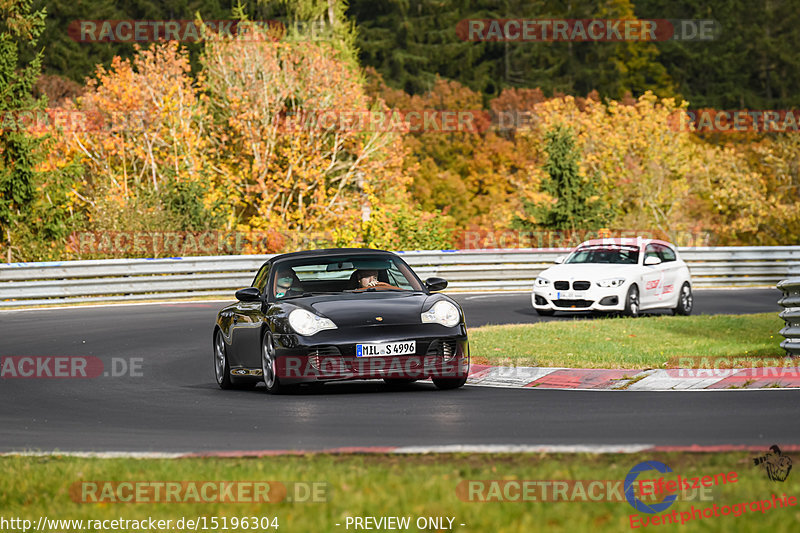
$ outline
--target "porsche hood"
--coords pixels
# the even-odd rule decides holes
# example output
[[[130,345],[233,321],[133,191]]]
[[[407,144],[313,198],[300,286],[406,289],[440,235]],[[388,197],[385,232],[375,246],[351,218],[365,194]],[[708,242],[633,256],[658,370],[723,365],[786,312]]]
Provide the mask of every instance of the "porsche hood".
[[[420,314],[431,307],[436,300],[443,299],[440,295],[429,295],[418,292],[375,291],[369,292],[338,295],[322,295],[293,300],[293,304],[330,319],[340,328],[353,327],[388,325],[406,325],[421,324]]]

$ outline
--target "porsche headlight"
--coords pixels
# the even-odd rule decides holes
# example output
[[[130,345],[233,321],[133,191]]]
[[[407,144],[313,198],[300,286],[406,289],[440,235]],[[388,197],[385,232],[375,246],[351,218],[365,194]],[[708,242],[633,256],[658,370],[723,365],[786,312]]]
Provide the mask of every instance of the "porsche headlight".
[[[445,300],[439,300],[429,310],[421,314],[421,319],[423,323],[437,323],[447,327],[455,327],[460,321],[461,317],[458,308],[450,302]]]
[[[549,286],[551,282],[547,279],[542,277],[537,277],[535,280],[535,286],[538,287],[544,287]]]
[[[600,287],[609,288],[616,288],[621,286],[625,283],[626,279],[624,278],[609,278],[611,279],[606,279],[598,281],[597,284]]]
[[[320,331],[328,329],[337,329],[337,327],[330,319],[321,317],[306,310],[302,309],[296,309],[291,311],[288,318],[290,325],[294,331],[301,335],[308,336],[314,335]]]

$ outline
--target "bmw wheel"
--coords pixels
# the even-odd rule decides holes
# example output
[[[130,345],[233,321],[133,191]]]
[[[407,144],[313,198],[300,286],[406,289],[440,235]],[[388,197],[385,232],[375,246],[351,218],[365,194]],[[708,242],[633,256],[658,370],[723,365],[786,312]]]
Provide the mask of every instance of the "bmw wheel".
[[[687,315],[691,314],[693,307],[693,296],[690,284],[685,282],[682,287],[679,295],[678,304],[672,311],[674,315]]]
[[[638,317],[640,313],[640,309],[639,290],[637,285],[633,284],[629,289],[626,298],[625,311],[625,315],[631,317]]]

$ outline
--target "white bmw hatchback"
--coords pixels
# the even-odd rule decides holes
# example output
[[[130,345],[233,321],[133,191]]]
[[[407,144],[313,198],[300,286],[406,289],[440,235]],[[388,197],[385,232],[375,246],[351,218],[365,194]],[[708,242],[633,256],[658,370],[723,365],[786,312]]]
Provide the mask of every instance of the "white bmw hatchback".
[[[595,239],[583,243],[570,254],[556,259],[557,264],[541,272],[535,281],[532,296],[533,307],[541,315],[553,315],[556,311],[563,312],[593,311],[600,312],[622,312],[629,316],[638,316],[643,310],[670,309],[674,314],[689,315],[694,304],[689,270],[674,245],[663,241],[639,239]]]

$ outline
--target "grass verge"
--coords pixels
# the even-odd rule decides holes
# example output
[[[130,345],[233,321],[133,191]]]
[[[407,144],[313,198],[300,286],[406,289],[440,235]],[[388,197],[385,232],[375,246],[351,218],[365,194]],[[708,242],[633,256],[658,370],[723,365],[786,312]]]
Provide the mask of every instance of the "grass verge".
[[[752,464],[753,452],[733,452],[712,454],[668,453],[617,455],[567,454],[463,455],[320,455],[295,457],[153,460],[61,458],[57,457],[1,457],[0,504],[3,518],[18,517],[36,522],[41,515],[53,519],[95,520],[156,518],[175,521],[182,517],[278,517],[279,532],[344,532],[347,516],[410,516],[413,524],[418,517],[454,517],[454,531],[468,532],[569,531],[621,531],[630,529],[630,515],[637,514],[621,495],[621,501],[551,501],[478,502],[466,501],[468,493],[456,491],[460,483],[471,480],[598,480],[621,481],[633,466],[644,460],[659,460],[672,468],[673,473],[664,475],[666,479],[737,472],[738,481],[693,495],[684,493],[666,512],[689,513],[691,509],[769,499],[773,495],[798,495],[800,476],[791,475],[783,484],[769,481],[764,471]],[[314,503],[179,503],[76,503],[70,496],[71,485],[84,481],[175,481],[242,480],[327,483],[327,502]],[[800,520],[799,506],[766,511],[748,511],[738,517],[732,515],[699,519],[680,527],[692,531],[795,531]],[[58,531],[82,531],[74,528],[59,528]],[[657,530],[679,528],[674,524]],[[420,531],[414,524],[407,531]],[[577,495],[570,489],[567,499]]]
[[[786,354],[779,346],[782,338],[778,332],[785,324],[775,313],[743,315],[651,316],[636,318],[600,318],[589,320],[554,321],[531,324],[487,326],[470,329],[470,345],[473,363],[512,366],[564,367],[575,368],[616,368],[627,369],[664,368],[670,358],[689,357],[711,357],[780,358]]]

